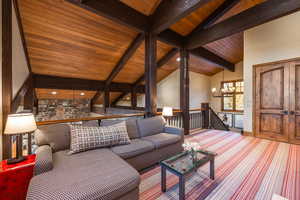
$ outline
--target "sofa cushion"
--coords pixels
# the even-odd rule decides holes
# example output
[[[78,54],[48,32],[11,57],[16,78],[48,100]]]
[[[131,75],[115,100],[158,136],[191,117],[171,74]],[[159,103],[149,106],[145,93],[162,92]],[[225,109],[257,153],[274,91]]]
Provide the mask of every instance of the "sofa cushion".
[[[163,132],[164,128],[166,123],[164,118],[161,116],[157,116],[155,117],[148,118],[144,119],[141,119],[137,120],[138,129],[140,133],[141,137],[149,136],[152,135]]]
[[[80,125],[72,125],[71,128],[71,140],[70,153],[76,153],[93,149],[103,147],[109,147],[114,145],[125,144],[129,144],[130,140],[128,136],[128,135],[126,126],[125,121],[118,124],[112,126],[100,127],[87,127]]]
[[[127,122],[126,123],[128,135],[130,139],[140,138],[138,137],[140,137],[139,132],[137,126],[137,120],[135,119],[129,119],[125,121]]]
[[[91,120],[87,121],[82,121],[82,125],[84,126],[95,127],[99,127],[99,125],[98,120]]]
[[[70,126],[67,124],[57,124],[53,125],[47,125],[41,126],[36,130],[34,134],[35,138],[35,143],[39,146],[46,145],[50,145],[51,149],[52,147],[53,152],[55,152],[68,149],[70,148]]]
[[[66,151],[61,151],[53,154],[53,160],[54,168],[50,171],[34,177],[32,178],[28,189],[27,200],[49,200],[64,199],[73,200],[92,199],[111,200],[116,199],[137,188],[140,182],[140,178],[138,172],[118,156],[108,149],[104,148],[80,153],[76,154],[68,155]]]
[[[177,135],[166,133],[159,133],[154,135],[143,137],[140,139],[145,140],[151,142],[155,145],[156,148],[160,148],[168,145],[173,144],[181,140],[181,137]]]
[[[127,122],[126,123],[128,135],[130,139],[132,139],[139,138],[140,136],[137,126],[137,120],[135,119],[129,119],[125,121]],[[101,122],[101,126],[109,126],[117,124],[122,122],[125,120],[118,120],[114,119],[112,120],[102,120]]]
[[[151,151],[155,149],[155,147],[153,143],[145,140],[137,139],[133,139],[130,144],[125,145],[121,145],[117,146],[111,148],[112,151],[124,159],[127,159],[144,153],[147,152]]]

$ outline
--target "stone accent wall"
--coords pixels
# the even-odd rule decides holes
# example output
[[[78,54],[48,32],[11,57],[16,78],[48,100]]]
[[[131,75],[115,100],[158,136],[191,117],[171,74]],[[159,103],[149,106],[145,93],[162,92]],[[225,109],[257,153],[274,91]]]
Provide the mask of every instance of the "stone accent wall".
[[[61,99],[42,99],[44,100],[39,100],[38,109],[38,113],[36,117],[36,121],[56,120],[62,119],[79,118],[88,116],[90,112],[90,100],[86,99],[65,99],[67,100]]]

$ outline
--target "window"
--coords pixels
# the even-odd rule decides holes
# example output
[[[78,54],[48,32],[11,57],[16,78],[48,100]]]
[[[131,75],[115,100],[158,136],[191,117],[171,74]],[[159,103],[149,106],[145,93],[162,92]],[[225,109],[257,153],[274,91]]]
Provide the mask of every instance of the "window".
[[[221,88],[225,88],[225,89],[224,93],[223,91],[222,94],[221,103],[222,107],[222,111],[235,111],[242,112],[244,109],[244,86],[244,82],[241,80],[238,80],[234,81],[225,81],[221,83]],[[226,89],[227,88],[234,88],[236,89],[231,92],[229,89]]]

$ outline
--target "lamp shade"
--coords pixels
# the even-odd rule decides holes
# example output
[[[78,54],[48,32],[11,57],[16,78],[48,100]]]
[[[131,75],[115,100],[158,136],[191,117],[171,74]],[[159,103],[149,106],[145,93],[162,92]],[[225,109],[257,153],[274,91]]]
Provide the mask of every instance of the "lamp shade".
[[[20,114],[12,114],[8,115],[8,116],[5,129],[4,134],[22,134],[32,132],[36,130],[37,128],[34,116],[32,113],[24,113]]]
[[[163,110],[162,115],[165,116],[173,116],[173,111],[172,107],[163,107]]]

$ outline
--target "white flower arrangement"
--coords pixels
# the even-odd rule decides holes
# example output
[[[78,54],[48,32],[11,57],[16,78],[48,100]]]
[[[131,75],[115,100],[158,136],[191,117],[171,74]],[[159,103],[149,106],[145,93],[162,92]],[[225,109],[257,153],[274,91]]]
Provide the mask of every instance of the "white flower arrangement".
[[[183,144],[182,143],[182,148],[183,146],[184,150],[189,151],[198,151],[196,150],[200,149],[200,144],[195,142],[188,142]]]

